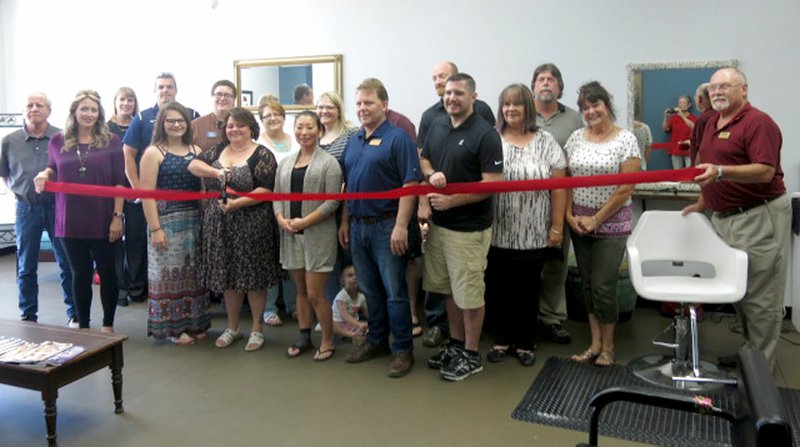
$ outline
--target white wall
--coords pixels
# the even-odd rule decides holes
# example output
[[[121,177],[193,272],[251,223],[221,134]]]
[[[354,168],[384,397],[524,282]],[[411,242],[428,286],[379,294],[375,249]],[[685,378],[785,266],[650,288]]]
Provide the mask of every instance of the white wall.
[[[133,86],[144,106],[153,104],[152,82],[156,73],[169,70],[178,76],[179,100],[206,114],[210,109],[209,86],[219,78],[233,78],[232,60],[340,53],[344,55],[345,104],[353,104],[353,87],[365,77],[376,76],[387,84],[393,109],[403,112],[416,123],[423,110],[436,100],[429,77],[432,64],[449,58],[477,79],[479,96],[496,108],[496,94],[511,81],[529,83],[534,66],[552,60],[563,70],[566,84],[565,103],[573,105],[578,84],[595,78],[616,95],[620,123],[625,123],[626,63],[737,59],[749,78],[751,103],[769,113],[779,123],[784,135],[783,165],[789,190],[800,190],[800,156],[794,148],[800,140],[800,128],[790,120],[798,99],[795,75],[800,67],[795,46],[800,40],[800,32],[793,22],[800,16],[800,2],[789,0],[755,2],[751,0],[673,0],[669,2],[630,0],[579,1],[470,0],[452,1],[408,0],[401,2],[349,0],[274,1],[220,0],[217,8],[211,9],[212,0],[142,0],[122,2],[110,0],[0,0],[1,33],[0,109],[20,110],[29,91],[44,90],[54,101],[53,123],[62,124],[70,99],[79,88],[91,87],[102,93],[108,110],[112,95],[119,85]]]

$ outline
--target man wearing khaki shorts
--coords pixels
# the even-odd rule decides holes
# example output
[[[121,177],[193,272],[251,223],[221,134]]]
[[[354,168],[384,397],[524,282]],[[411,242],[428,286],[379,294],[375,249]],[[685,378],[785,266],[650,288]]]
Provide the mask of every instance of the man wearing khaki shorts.
[[[419,220],[430,222],[422,285],[427,292],[445,294],[450,336],[450,342],[435,356],[427,361],[430,368],[439,369],[442,378],[452,381],[460,381],[483,370],[478,346],[484,315],[484,273],[491,236],[492,214],[492,203],[490,194],[448,194],[433,193],[421,198],[418,214]],[[449,183],[500,181],[502,177],[503,157],[500,137],[490,124],[473,112],[477,95],[473,78],[463,72],[448,77],[443,98],[448,116],[436,119],[432,124],[422,150],[420,162],[426,181],[436,188],[443,188]]]

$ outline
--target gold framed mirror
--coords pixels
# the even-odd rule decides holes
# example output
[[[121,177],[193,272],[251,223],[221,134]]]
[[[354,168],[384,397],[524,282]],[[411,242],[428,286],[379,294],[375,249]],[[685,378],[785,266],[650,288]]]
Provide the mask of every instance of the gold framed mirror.
[[[255,111],[261,98],[266,95],[275,95],[287,111],[313,109],[318,94],[327,91],[334,91],[342,96],[342,55],[326,55],[268,59],[234,60],[235,81],[239,94],[236,104]]]

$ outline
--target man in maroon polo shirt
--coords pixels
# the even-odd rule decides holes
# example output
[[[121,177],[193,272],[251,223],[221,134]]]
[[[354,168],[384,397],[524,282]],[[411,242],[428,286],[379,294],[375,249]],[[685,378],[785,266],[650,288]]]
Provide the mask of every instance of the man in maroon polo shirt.
[[[698,167],[705,171],[694,180],[702,185],[702,194],[697,203],[684,208],[683,213],[702,211],[707,208],[713,211],[712,224],[717,232],[729,245],[746,251],[748,255],[748,278],[746,296],[734,306],[743,324],[743,333],[748,347],[764,352],[770,366],[774,366],[776,348],[780,334],[787,269],[791,212],[790,201],[785,189],[780,161],[782,135],[776,123],[766,114],[750,105],[747,100],[748,86],[746,76],[736,68],[724,68],[715,72],[710,81],[709,90],[712,107],[718,114],[710,118],[705,127],[698,154]]]

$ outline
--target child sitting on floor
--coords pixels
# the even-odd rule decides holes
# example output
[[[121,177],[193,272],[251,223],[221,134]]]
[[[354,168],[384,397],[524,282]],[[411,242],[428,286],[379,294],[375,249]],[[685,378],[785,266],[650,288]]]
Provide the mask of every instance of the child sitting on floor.
[[[362,313],[366,319],[367,313],[367,309],[365,295],[358,290],[358,285],[354,267],[351,265],[347,265],[342,270],[340,281],[343,288],[336,296],[332,305],[332,313],[334,334],[351,339],[355,345],[363,342],[368,329],[367,321],[359,321],[359,313]]]

